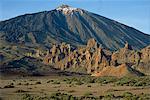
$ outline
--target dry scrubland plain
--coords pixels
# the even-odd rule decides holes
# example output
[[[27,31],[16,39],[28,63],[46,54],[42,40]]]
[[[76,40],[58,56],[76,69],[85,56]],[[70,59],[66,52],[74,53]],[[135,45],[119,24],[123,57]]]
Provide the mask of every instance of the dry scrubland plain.
[[[100,99],[107,100],[114,99],[133,100],[149,100],[150,98],[150,78],[149,76],[139,77],[125,77],[121,78],[111,77],[99,77],[99,78],[88,76],[43,76],[39,77],[16,77],[12,78],[1,77],[0,84],[0,100],[102,100]]]

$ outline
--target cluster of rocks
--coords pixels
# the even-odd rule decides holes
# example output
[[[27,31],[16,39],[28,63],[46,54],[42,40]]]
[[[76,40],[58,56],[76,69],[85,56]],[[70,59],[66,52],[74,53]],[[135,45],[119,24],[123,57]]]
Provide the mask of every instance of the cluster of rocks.
[[[107,58],[101,54],[104,52],[102,52],[102,48],[98,47],[98,46],[95,40],[94,39],[90,39],[87,45],[87,47],[83,48],[82,48],[75,50],[69,54],[70,55],[63,60],[63,61],[58,62],[58,64],[59,68],[63,70],[70,67],[75,68],[83,67],[86,68],[87,72],[87,73],[91,73],[93,69],[94,70],[97,70],[100,63],[102,64],[103,62],[103,66],[106,66],[107,64]],[[102,58],[103,56],[103,60]]]
[[[133,50],[131,46],[127,43],[124,48],[121,49],[113,53],[111,57],[111,61],[114,65],[115,66],[127,63],[128,64],[134,69],[139,70],[139,71],[144,73],[148,75],[150,75],[150,66],[149,68],[150,64],[150,46],[149,46],[145,48],[140,51]]]
[[[79,69],[84,68],[86,71],[86,73],[91,74],[94,76],[100,75],[102,74],[97,74],[95,73],[99,73],[105,69],[109,70],[107,69],[114,68],[112,69],[116,71],[114,72],[120,72],[117,70],[121,70],[124,76],[126,71],[123,73],[123,70],[126,64],[126,67],[130,67],[132,69],[136,69],[138,70],[142,67],[139,67],[140,65],[145,64],[147,65],[150,64],[150,47],[148,47],[140,51],[137,51],[133,50],[131,46],[127,43],[126,43],[125,47],[117,51],[112,53],[112,52],[101,47],[101,45],[97,44],[97,42],[93,39],[89,39],[89,40],[86,47],[80,48],[74,49],[76,50],[71,50],[71,48],[69,44],[61,43],[63,44],[57,45],[53,45],[53,47],[49,50],[47,54],[44,58],[44,63],[54,65],[54,67],[62,70],[73,69]],[[118,68],[119,66],[124,67],[122,68]],[[148,70],[149,70],[149,67],[146,66]],[[145,70],[141,72],[144,72],[145,71]],[[147,74],[149,74],[149,73],[145,73]],[[119,69],[114,69],[117,68]],[[142,69],[144,69],[143,67]],[[103,75],[105,75],[104,73]],[[93,73],[95,74],[92,74]]]
[[[44,61],[45,64],[54,64],[58,62],[66,57],[70,54],[71,48],[70,44],[61,43],[60,45],[55,45],[57,44],[53,45],[53,46],[49,51],[48,49],[46,56],[45,56],[43,61]]]
[[[101,70],[103,66],[104,67],[110,65],[110,58],[111,58],[110,54],[107,55],[103,50],[97,43],[94,39],[90,39],[88,42],[86,47],[76,49],[72,51],[70,49],[70,45],[62,43],[62,44],[57,46],[55,45],[51,48],[50,53],[49,51],[44,59],[44,63],[48,64],[52,64],[56,66],[55,67],[60,69],[63,70],[64,70],[71,67],[73,68],[77,68],[84,67],[86,69],[87,73],[92,73],[90,72]]]
[[[43,58],[44,54],[41,50],[37,49],[38,50],[33,50],[29,52],[25,53],[25,56],[30,57],[39,58]]]

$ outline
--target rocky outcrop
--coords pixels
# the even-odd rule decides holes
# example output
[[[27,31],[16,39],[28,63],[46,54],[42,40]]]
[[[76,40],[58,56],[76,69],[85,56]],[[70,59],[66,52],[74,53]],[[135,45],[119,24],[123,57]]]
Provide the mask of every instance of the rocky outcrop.
[[[94,38],[90,39],[89,39],[87,43],[87,49],[93,48],[97,48],[97,43]]]
[[[140,51],[136,51],[132,49],[130,45],[127,43],[124,48],[121,49],[113,53],[111,57],[111,65],[115,65],[113,66],[119,65],[123,63],[130,63],[131,67],[139,71],[142,71],[140,72],[147,74],[145,75],[150,75],[150,66],[149,68],[150,64],[150,46],[149,46],[145,48]]]
[[[132,74],[136,75],[140,73],[133,73],[136,72],[140,71],[147,74],[148,74],[146,70],[150,70],[149,69],[150,59],[150,47],[145,48],[140,51],[136,51],[131,48],[133,47],[126,43],[125,47],[115,52],[111,53],[110,51],[103,48],[99,47],[98,43],[93,39],[89,39],[89,40],[86,47],[78,48],[74,50],[71,50],[71,46],[68,44],[62,43],[59,45],[53,45],[53,46],[49,51],[46,56],[45,55],[44,61],[46,64],[50,64],[54,66],[56,68],[63,70],[71,70],[71,71],[75,69],[78,71],[80,71],[76,69],[85,69],[86,71],[86,73],[91,74],[94,76],[116,76],[120,76],[118,77],[124,76],[131,72],[131,70],[133,71]],[[147,69],[145,70],[141,70],[142,69]]]
[[[126,64],[122,64],[116,67],[117,66],[108,66],[104,68],[99,72],[97,72],[91,75],[94,76],[98,76],[96,77],[103,76],[114,76],[118,77],[129,76],[142,76],[143,74],[138,71],[135,70],[128,65]]]
[[[71,48],[69,44],[62,43],[59,45],[53,45],[51,49],[47,51],[47,55],[45,56],[43,61],[44,61],[45,64],[54,64],[58,62],[63,59],[70,54]]]
[[[102,48],[98,47],[98,46],[97,42],[93,39],[90,39],[88,42],[86,47],[82,48],[75,49],[74,51],[71,51],[71,48],[69,44],[62,43],[62,44],[58,46],[54,45],[50,50],[50,51],[44,59],[44,62],[47,64],[54,64],[55,67],[61,69],[61,70],[65,70],[69,68],[76,68],[74,69],[81,68],[86,68],[86,72],[89,74],[91,74],[93,72],[100,70],[104,67],[110,65],[110,56],[106,54],[105,53]],[[62,55],[63,53],[63,58],[62,56],[60,60],[60,55]]]
[[[142,62],[150,62],[150,46],[147,47],[141,50],[141,56]]]
[[[128,42],[126,42],[124,49],[133,50],[131,45],[128,44]]]
[[[132,47],[127,43],[126,43],[124,48],[121,49],[113,53],[111,57],[112,63],[113,64],[117,64],[128,63],[132,63],[133,64],[138,63],[138,60],[139,62],[141,55],[140,57],[140,53],[134,50],[132,50]]]
[[[150,75],[150,46],[147,47],[141,50],[140,55],[141,59],[140,57],[140,60],[137,65],[134,66],[136,69],[146,74],[146,75]]]

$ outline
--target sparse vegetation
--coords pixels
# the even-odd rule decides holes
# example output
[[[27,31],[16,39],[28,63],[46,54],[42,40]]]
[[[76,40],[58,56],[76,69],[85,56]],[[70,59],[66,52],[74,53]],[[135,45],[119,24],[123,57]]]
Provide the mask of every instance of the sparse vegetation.
[[[23,85],[20,83],[16,84],[19,85]]]
[[[87,85],[87,87],[93,87],[91,85]]]
[[[36,96],[29,94],[24,94],[22,98],[24,99],[22,100],[110,100],[114,99],[113,100],[117,99],[130,100],[148,100],[150,99],[150,95],[148,94],[133,95],[133,94],[129,92],[125,92],[123,95],[119,96],[115,96],[114,94],[110,93],[107,94],[103,96],[95,96],[91,93],[89,92],[85,93],[85,95],[78,97],[80,96],[75,96],[65,93],[55,92],[57,93],[53,93],[49,96],[42,97],[38,96]]]
[[[24,85],[31,85],[29,83],[25,83]]]
[[[18,90],[14,92],[19,93],[23,93],[28,91],[22,90]]]
[[[150,77],[129,77],[131,78],[127,77],[122,77],[124,78],[121,78],[117,81],[115,83],[116,85],[125,86],[123,85],[130,86],[138,86],[136,87],[143,86],[150,86]]]
[[[14,83],[10,83],[10,85],[14,85]]]
[[[60,82],[59,81],[55,81],[51,84],[60,84]]]
[[[4,88],[14,88],[16,86],[11,85],[8,85],[4,86]]]
[[[112,100],[110,99],[115,98],[114,94],[110,93],[107,94],[103,97],[107,100]]]
[[[64,93],[63,93],[57,92],[59,93],[55,93],[51,94],[50,98],[48,99],[51,100],[76,100],[76,97],[74,97],[71,95]]]
[[[90,97],[88,96],[94,95],[90,92],[87,92],[83,95],[86,97]]]
[[[55,80],[51,80],[47,81],[47,83],[55,82],[53,81]]]
[[[76,85],[80,85],[85,84],[81,81],[77,81],[76,84]]]
[[[90,76],[86,77],[80,77],[66,78],[62,81],[66,82],[68,84],[76,83],[74,84],[79,85],[91,83],[91,84],[94,83],[106,84],[113,83],[114,85],[123,86],[133,86],[137,87],[142,86],[150,86],[150,77],[124,77],[120,78],[114,77],[96,77],[98,78],[94,77],[89,77]]]
[[[41,84],[41,82],[37,81],[39,82],[34,83],[37,84]]]
[[[75,90],[72,90],[68,91],[68,93],[72,93],[77,92]]]
[[[127,100],[137,100],[139,97],[140,96],[134,95],[130,92],[126,92],[123,94],[123,98]]]
[[[29,94],[23,94],[23,95],[22,99],[25,100],[34,100],[34,97]]]
[[[13,94],[14,93],[19,94],[20,92],[21,96],[23,93],[22,100],[110,100],[114,99],[133,100],[149,100],[150,98],[150,94],[146,94],[147,92],[147,87],[148,89],[150,85],[149,80],[150,79],[148,76],[140,77],[124,77],[120,78],[114,77],[92,77],[88,76],[74,77],[76,76],[70,77],[71,76],[67,77],[64,77],[56,79],[46,80],[48,79],[39,79],[35,81],[33,81],[31,82],[28,78],[28,81],[21,80],[17,80],[15,84],[11,82],[13,81],[12,80],[8,81],[7,82],[8,85],[4,86],[2,86],[2,89],[8,88],[14,88]],[[36,96],[38,95],[36,94],[31,94],[31,91],[37,91],[43,95]],[[83,91],[77,90],[80,88],[84,88],[84,90]],[[52,93],[50,96],[49,93],[46,92],[50,90],[51,89],[50,93]],[[126,89],[124,89],[124,86],[130,86]],[[105,93],[100,94],[102,90]],[[139,93],[134,93],[132,90],[137,92]],[[128,89],[128,88],[131,89],[130,93]],[[82,93],[79,95],[80,91]],[[117,94],[116,96],[116,93],[119,93],[119,95]],[[140,92],[143,90],[143,93]],[[38,84],[37,86],[34,84]],[[13,86],[17,85],[16,86],[16,87]],[[46,84],[45,86],[43,85]],[[104,88],[107,87],[106,89]]]
[[[0,99],[1,100],[2,100],[1,96]]]

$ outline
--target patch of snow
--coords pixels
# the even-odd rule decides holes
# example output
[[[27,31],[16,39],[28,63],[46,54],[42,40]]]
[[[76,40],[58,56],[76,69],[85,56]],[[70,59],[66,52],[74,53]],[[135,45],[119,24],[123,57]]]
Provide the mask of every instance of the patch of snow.
[[[73,14],[73,12],[80,12],[82,15],[83,11],[81,9],[77,8],[73,8],[67,5],[61,5],[63,6],[58,6],[60,7],[56,8],[56,10],[61,11],[66,15],[67,14]]]

